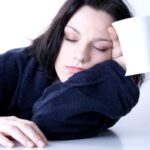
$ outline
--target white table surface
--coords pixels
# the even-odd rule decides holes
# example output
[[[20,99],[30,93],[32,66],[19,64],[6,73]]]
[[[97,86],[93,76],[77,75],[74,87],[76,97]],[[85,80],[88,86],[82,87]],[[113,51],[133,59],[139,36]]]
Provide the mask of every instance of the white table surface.
[[[86,139],[75,140],[59,141],[49,141],[49,145],[45,148],[34,148],[32,149],[41,150],[150,150],[150,129],[122,129],[116,130],[118,129],[113,129],[103,133],[97,137],[90,138]],[[20,145],[13,149],[16,150],[31,150],[31,148],[25,148]],[[2,149],[4,150],[9,148],[6,148],[0,147],[0,149]]]

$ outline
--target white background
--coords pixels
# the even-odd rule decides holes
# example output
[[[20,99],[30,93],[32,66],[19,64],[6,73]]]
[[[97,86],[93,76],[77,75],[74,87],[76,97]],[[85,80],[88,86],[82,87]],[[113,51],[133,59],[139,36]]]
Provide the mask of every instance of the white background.
[[[29,42],[36,37],[47,28],[48,25],[50,24],[51,20],[57,11],[64,1],[65,0],[0,0],[0,52],[3,52],[7,50],[12,48],[25,46],[31,43]],[[133,110],[130,114],[123,118],[118,124],[118,126],[126,126],[131,127],[135,126],[144,127],[149,127],[150,125],[150,108],[149,110],[150,104],[150,91],[150,81],[146,80],[141,89],[141,94],[140,99],[138,104]],[[129,0],[134,11],[136,15],[150,15],[150,0]]]
[[[38,36],[44,30],[45,30],[50,23],[53,17],[57,11],[64,1],[65,0],[0,0],[0,52],[13,48],[23,46],[30,44],[31,40]]]
[[[50,23],[53,17],[59,8],[63,3],[66,0],[14,0],[0,0],[0,52],[16,47],[25,46],[29,44],[30,44],[31,40],[38,36],[42,31],[46,29],[46,28]],[[134,13],[136,10],[136,15],[145,15],[150,14],[150,10],[149,8],[150,4],[150,0],[128,0],[133,9]]]

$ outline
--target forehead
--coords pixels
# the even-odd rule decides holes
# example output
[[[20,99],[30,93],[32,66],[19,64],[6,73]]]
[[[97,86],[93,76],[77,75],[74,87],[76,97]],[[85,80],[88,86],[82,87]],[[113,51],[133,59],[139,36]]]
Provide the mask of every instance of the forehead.
[[[107,13],[106,12],[101,10],[97,10],[91,7],[87,6],[84,6],[80,8],[70,19],[67,25],[72,25],[76,27],[78,27],[78,29],[83,29],[92,28],[94,30],[102,30],[106,29],[112,24],[113,20],[112,16]]]

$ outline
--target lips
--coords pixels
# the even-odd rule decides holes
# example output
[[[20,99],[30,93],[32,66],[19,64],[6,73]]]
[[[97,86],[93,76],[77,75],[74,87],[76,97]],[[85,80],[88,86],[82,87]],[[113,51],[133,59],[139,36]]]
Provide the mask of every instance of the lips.
[[[75,73],[85,70],[85,69],[79,67],[73,66],[65,66],[68,71],[72,73]]]

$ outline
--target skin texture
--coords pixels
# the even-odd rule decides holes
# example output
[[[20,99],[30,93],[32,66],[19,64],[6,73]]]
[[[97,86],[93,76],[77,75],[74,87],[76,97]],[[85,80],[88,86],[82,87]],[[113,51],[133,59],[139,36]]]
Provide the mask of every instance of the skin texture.
[[[69,21],[66,26],[64,30],[64,36],[61,48],[58,56],[56,60],[55,67],[57,74],[60,80],[63,82],[65,81],[74,74],[80,71],[82,71],[91,67],[97,64],[107,60],[112,59],[116,60],[118,63],[122,65],[122,60],[121,56],[122,56],[120,48],[119,40],[118,39],[115,31],[112,27],[111,25],[113,21],[113,19],[109,14],[105,12],[100,10],[96,10],[88,6],[84,6],[78,10]]]
[[[15,140],[16,140],[24,146],[27,147],[31,148],[32,147],[44,147],[49,143],[43,134],[36,125],[32,122],[27,120],[21,119],[18,118],[14,116],[9,116],[11,117],[0,117],[0,144],[6,147],[14,147],[15,145],[14,139]]]

